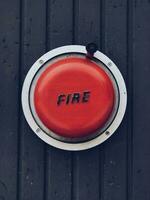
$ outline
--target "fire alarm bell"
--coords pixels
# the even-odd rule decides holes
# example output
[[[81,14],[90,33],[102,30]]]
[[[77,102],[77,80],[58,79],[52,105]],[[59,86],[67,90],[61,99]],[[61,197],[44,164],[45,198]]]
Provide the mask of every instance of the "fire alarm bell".
[[[64,46],[50,51],[37,60],[30,69],[24,81],[22,92],[22,104],[25,117],[32,130],[43,140],[47,143],[58,148],[68,150],[82,150],[91,148],[103,142],[111,136],[118,127],[122,120],[126,109],[127,96],[126,87],[122,76],[116,65],[105,55],[98,51],[94,44],[90,44],[86,46],[88,47],[76,45]]]

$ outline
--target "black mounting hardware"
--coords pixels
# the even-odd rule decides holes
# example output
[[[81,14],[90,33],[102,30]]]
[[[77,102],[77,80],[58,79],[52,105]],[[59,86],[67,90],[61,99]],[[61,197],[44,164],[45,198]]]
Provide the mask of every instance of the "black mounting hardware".
[[[98,48],[97,44],[94,43],[90,43],[86,45],[87,55],[86,55],[88,58],[92,58],[94,54],[98,49]]]

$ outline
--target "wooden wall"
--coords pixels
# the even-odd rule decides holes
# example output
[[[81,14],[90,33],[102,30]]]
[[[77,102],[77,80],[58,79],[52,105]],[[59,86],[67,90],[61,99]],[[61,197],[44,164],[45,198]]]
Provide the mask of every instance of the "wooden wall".
[[[150,200],[150,0],[0,0],[0,200]],[[101,145],[90,150],[79,152],[70,152],[59,150],[47,145],[43,142],[31,131],[24,118],[21,106],[21,99],[20,95],[23,81],[28,71],[37,58],[46,52],[56,47],[69,44],[79,44],[84,45],[94,40],[99,46],[99,49],[113,60],[117,64],[125,79],[127,85],[128,95],[128,106],[126,114],[122,124],[114,135],[107,141]]]

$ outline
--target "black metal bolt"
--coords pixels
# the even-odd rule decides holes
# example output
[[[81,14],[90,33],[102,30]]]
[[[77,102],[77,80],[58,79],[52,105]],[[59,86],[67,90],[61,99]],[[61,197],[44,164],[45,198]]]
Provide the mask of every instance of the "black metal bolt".
[[[98,48],[97,44],[93,43],[89,43],[89,45],[88,43],[86,47],[87,53],[87,57],[92,58],[94,54],[98,49]]]

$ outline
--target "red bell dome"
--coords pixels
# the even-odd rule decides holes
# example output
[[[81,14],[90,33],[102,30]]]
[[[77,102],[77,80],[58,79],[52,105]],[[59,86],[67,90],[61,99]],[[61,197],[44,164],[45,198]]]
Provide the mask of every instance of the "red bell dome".
[[[97,130],[103,128],[110,116],[114,107],[115,98],[115,94],[113,84],[111,80],[106,72],[103,67],[95,63],[89,59],[72,56],[73,57],[63,58],[52,63],[44,70],[38,79],[35,87],[34,94],[34,104],[36,112],[38,116],[41,121],[47,128],[55,133],[59,136],[62,136],[68,138],[79,138],[89,136]]]

